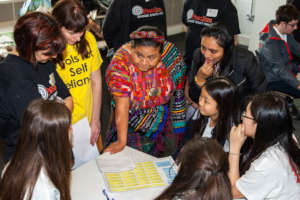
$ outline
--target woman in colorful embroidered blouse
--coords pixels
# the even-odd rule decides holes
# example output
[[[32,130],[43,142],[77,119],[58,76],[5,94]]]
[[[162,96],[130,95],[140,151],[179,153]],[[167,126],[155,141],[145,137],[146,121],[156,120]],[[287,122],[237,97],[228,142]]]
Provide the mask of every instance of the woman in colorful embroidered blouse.
[[[175,144],[176,148],[180,142],[185,129],[185,112],[184,89],[184,75],[186,67],[180,54],[175,46],[171,43],[164,40],[163,33],[154,27],[144,26],[130,34],[131,41],[123,45],[115,54],[107,70],[106,79],[110,90],[113,96],[113,104],[115,117],[115,121],[112,125],[105,142],[106,147],[105,152],[115,153],[120,151],[127,145],[147,153],[157,156],[161,156],[173,153],[176,149],[167,150],[167,144]]]

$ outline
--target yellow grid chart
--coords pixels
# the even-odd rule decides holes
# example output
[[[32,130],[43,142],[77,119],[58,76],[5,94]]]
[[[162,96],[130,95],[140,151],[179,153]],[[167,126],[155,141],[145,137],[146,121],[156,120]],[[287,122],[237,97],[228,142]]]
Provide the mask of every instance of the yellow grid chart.
[[[114,172],[104,173],[105,175],[110,188],[111,192],[117,192],[133,190],[150,187],[163,186],[165,185],[165,183],[161,177],[154,163],[155,162],[150,161],[148,162],[137,162],[136,165],[136,169],[120,172]]]

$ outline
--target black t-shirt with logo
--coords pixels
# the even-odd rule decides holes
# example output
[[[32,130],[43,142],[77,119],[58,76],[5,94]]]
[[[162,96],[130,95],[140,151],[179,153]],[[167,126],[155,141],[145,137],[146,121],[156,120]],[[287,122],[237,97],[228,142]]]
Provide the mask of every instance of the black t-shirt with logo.
[[[19,133],[20,124],[23,113],[30,102],[35,99],[41,98],[50,100],[61,101],[70,95],[68,90],[58,75],[55,69],[56,65],[50,62],[43,64],[38,64],[37,69],[34,68],[33,64],[29,63],[18,56],[12,55],[8,55],[0,64],[0,130],[1,130],[0,134],[3,138],[5,142],[8,157],[11,156],[15,149],[15,147]]]
[[[184,56],[185,61],[188,67],[190,67],[192,62],[193,53],[196,48],[200,47],[201,37],[201,31],[204,27],[209,26],[216,22],[221,22],[227,25],[231,32],[235,35],[240,33],[238,21],[237,11],[233,4],[232,4],[230,0],[186,0],[184,4],[183,14],[182,15],[182,20],[184,24],[188,27],[188,31],[186,35],[185,51]]]
[[[163,0],[132,0],[131,5],[130,23],[130,27],[129,29],[130,33],[134,31],[141,26],[145,25],[154,26],[158,27],[161,31],[164,31],[164,22],[163,24],[165,12],[164,14]]]

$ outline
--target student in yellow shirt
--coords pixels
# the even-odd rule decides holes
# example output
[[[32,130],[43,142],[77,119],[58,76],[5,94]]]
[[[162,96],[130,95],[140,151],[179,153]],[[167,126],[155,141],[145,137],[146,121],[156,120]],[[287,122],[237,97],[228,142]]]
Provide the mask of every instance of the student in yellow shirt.
[[[88,23],[88,19],[84,9],[78,1],[74,0],[61,0],[55,4],[52,13],[60,25],[60,29],[67,43],[66,48],[62,54],[62,58],[64,62],[64,66],[58,65],[57,67],[57,71],[69,90],[73,98],[74,104],[74,109],[72,115],[72,124],[74,124],[87,116],[91,130],[90,144],[93,145],[96,143],[100,133],[100,119],[102,84],[102,79],[100,69],[101,64],[103,62],[96,43],[95,37],[89,32],[85,30]]]

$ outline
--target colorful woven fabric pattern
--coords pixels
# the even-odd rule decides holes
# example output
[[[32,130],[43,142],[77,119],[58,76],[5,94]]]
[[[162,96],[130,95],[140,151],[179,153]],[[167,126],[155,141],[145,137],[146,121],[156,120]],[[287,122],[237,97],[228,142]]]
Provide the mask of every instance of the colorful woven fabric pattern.
[[[166,67],[162,62],[155,68],[146,72],[140,71],[137,66],[133,64],[131,55],[129,53],[126,49],[121,48],[115,55],[108,68],[106,76],[107,82],[112,94],[116,96],[126,96],[130,97],[131,108],[140,109],[150,108],[164,104],[168,103],[174,89],[173,81]],[[158,92],[156,96],[151,96],[149,91],[153,88],[156,88]]]
[[[164,44],[161,62],[157,67],[145,73],[140,71],[133,63],[128,51],[122,47],[115,54],[106,72],[106,80],[111,93],[115,96],[130,98],[130,106],[128,128],[128,141],[127,145],[140,149],[141,143],[146,140],[150,140],[163,141],[166,135],[173,135],[172,139],[175,138],[177,145],[185,131],[185,111],[184,88],[184,78],[186,67],[180,54],[175,46],[169,42],[165,42]],[[162,142],[153,142],[154,146],[151,151],[156,153],[159,147],[159,153],[163,148]],[[108,142],[112,142],[110,138],[116,138],[116,129],[113,125],[109,134],[114,134],[114,136],[108,135]],[[158,88],[158,95],[154,96],[149,95],[150,88]],[[133,140],[133,135],[140,135]],[[142,136],[149,139],[141,139]],[[168,133],[164,132],[168,129]]]
[[[162,43],[163,44],[165,40],[164,36],[158,35],[156,32],[152,31],[135,31],[130,34],[130,39],[151,39],[156,42],[158,43]]]

